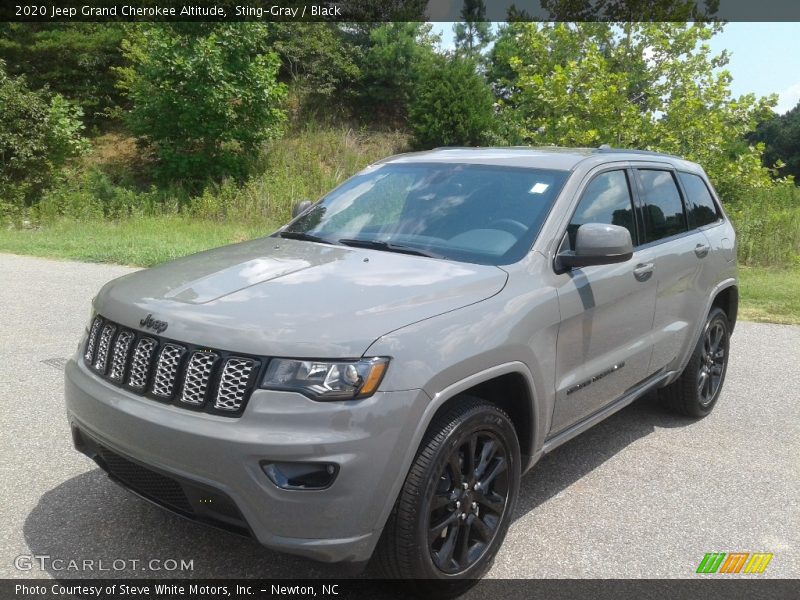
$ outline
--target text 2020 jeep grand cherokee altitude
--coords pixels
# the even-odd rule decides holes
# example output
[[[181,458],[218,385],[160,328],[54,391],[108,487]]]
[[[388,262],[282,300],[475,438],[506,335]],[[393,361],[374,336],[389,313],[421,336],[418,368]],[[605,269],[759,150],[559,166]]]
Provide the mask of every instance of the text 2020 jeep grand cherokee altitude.
[[[677,158],[640,151],[513,149],[446,149],[396,156],[369,166],[313,205],[300,205],[297,217],[272,236],[197,254],[109,282],[96,297],[87,333],[66,372],[66,404],[76,446],[131,490],[185,516],[251,535],[266,546],[326,561],[367,561],[372,555],[389,577],[471,581],[487,569],[506,533],[518,494],[520,476],[544,454],[656,387],[671,408],[698,418],[710,413],[720,395],[737,308],[734,231],[701,167]]]

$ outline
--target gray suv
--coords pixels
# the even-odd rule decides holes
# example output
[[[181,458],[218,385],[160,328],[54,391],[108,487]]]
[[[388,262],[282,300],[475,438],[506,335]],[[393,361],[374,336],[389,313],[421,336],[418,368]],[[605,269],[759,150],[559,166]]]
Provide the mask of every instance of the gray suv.
[[[672,410],[700,418],[712,411],[722,388],[738,303],[734,231],[701,167],[682,159],[653,153],[606,149],[450,149],[395,156],[371,165],[316,202],[297,205],[293,220],[273,235],[187,257],[111,281],[97,294],[85,337],[66,371],[66,404],[75,446],[131,491],[180,515],[254,538],[267,547],[330,562],[375,563],[386,577],[469,584],[487,570],[512,521],[521,477],[542,456],[653,389]]]

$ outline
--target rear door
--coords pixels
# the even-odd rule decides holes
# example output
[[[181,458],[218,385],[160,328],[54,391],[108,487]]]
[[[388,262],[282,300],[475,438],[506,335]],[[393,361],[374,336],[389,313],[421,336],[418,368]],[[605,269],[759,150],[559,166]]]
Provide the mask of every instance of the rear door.
[[[699,174],[678,170],[677,174],[684,196],[690,230],[699,229],[711,247],[708,253],[701,261],[700,285],[705,298],[709,298],[720,280],[720,274],[725,272],[730,263],[735,260],[735,256],[731,232],[724,224],[722,212],[714,199],[707,180]],[[703,307],[698,307],[698,312],[702,312]],[[706,317],[701,314],[700,318]]]
[[[561,314],[556,353],[556,399],[551,433],[555,434],[595,412],[616,399],[647,376],[652,352],[651,336],[656,292],[653,248],[643,248],[638,242],[638,230],[631,192],[631,172],[623,167],[594,172],[584,187],[562,242],[562,249],[573,248],[578,228],[588,222],[620,225],[629,229],[634,245],[634,257],[625,263],[577,268],[555,276]]]
[[[654,251],[657,290],[653,328],[654,349],[649,371],[668,370],[675,367],[683,349],[694,333],[694,325],[698,318],[698,307],[705,307],[704,284],[701,280],[703,262],[709,254],[709,242],[701,230],[690,227],[685,202],[676,171],[667,165],[637,166],[634,170],[638,194],[638,207],[643,225],[643,247]]]

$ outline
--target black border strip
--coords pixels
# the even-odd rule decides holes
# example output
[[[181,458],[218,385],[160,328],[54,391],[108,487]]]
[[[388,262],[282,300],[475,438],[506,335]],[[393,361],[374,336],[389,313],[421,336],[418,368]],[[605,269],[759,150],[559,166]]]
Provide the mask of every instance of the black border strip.
[[[171,21],[344,22],[435,21],[453,22],[461,20],[462,2],[447,0],[299,0],[165,0],[62,0],[57,2],[38,0],[4,0],[0,5],[0,21],[19,22],[56,22]],[[800,22],[800,3],[795,0],[632,0],[491,0],[486,3],[486,20],[495,22],[512,21],[625,21],[678,22],[701,21],[750,22]]]
[[[429,599],[458,597],[443,587],[439,593],[423,592],[414,583],[375,579],[115,579],[60,579],[0,579],[0,597],[7,599],[15,598],[64,600],[68,598],[101,598],[105,600],[128,599],[146,600],[190,598],[241,600],[260,600],[268,598],[320,599],[327,598],[340,600],[361,599],[378,600],[424,598]],[[466,599],[509,600],[533,598],[551,600],[639,600],[657,598],[676,600],[777,600],[796,598],[800,579],[770,579],[705,576],[694,579],[644,579],[632,580],[610,579],[486,579],[477,581],[475,587],[462,596]],[[123,593],[124,586],[136,586],[138,594]],[[156,591],[156,586],[169,586],[183,591]],[[22,592],[15,586],[26,586]],[[73,589],[79,594],[69,594]]]

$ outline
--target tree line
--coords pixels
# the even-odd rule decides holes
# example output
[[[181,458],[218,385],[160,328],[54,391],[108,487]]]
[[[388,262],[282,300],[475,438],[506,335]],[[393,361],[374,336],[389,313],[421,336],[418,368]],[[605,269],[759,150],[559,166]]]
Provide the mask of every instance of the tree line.
[[[726,202],[737,202],[746,190],[768,187],[800,174],[800,106],[781,118],[772,113],[777,98],[732,97],[726,55],[714,56],[706,43],[722,26],[708,23],[536,23],[512,20],[494,31],[486,21],[483,0],[467,0],[454,31],[455,48],[443,49],[430,24],[421,22],[357,23],[105,23],[1,24],[0,36],[0,207],[29,206],[58,178],[64,163],[86,151],[90,139],[103,131],[120,130],[135,137],[157,183],[244,177],[265,142],[279,138],[291,121],[320,120],[357,123],[361,127],[408,130],[414,148],[457,145],[520,145],[611,146],[656,150],[679,155],[703,164]]]

